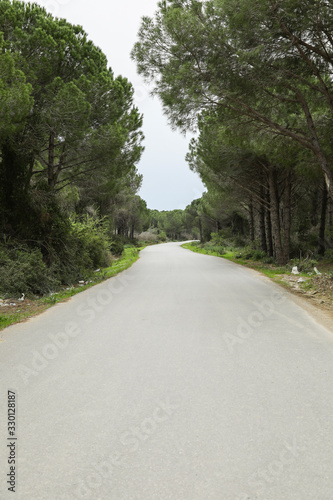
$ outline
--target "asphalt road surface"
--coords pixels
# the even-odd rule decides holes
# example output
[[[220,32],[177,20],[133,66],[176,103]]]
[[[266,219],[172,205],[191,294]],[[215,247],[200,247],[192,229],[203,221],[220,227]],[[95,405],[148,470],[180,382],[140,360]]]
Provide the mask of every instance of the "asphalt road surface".
[[[8,328],[0,336],[1,425],[0,436],[0,498],[24,500],[256,500],[333,500],[333,335],[294,302],[290,294],[260,275],[222,259],[193,253],[174,243],[148,247],[133,267],[117,277],[84,292],[25,323]],[[13,436],[8,435],[7,392],[15,403],[15,430]],[[13,412],[10,412],[10,428],[13,433]],[[16,462],[8,465],[8,458]]]

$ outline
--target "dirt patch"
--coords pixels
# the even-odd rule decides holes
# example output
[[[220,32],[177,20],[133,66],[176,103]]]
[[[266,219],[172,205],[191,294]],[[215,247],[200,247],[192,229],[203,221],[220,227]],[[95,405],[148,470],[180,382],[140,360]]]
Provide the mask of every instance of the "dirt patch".
[[[27,300],[20,302],[16,302],[15,300],[9,299],[0,304],[0,315],[6,314],[7,315],[20,312],[30,312],[32,313],[41,308],[45,308],[45,304],[40,304],[40,302],[31,300]]]
[[[5,322],[6,318],[10,318],[15,319],[15,322],[20,322],[25,321],[39,314],[47,309],[50,305],[41,303],[40,300],[32,300],[16,301],[12,299],[8,299],[0,302],[0,330],[8,325]]]
[[[317,321],[329,329],[333,331],[333,276],[325,274],[307,277],[301,277],[298,275],[279,275],[279,281],[283,283],[294,295],[298,297],[297,303],[303,307],[315,317]]]
[[[285,275],[287,274],[278,276],[282,282],[286,283],[293,291],[312,299],[317,303],[324,304],[333,311],[333,276],[329,275],[320,275],[312,277],[301,277],[297,275]]]

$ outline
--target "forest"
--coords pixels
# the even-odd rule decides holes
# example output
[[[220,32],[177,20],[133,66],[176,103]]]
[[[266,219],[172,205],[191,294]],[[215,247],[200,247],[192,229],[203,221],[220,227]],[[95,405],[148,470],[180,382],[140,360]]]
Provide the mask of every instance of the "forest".
[[[198,132],[189,145],[187,157],[189,168],[200,176],[207,190],[201,198],[191,202],[184,210],[162,211],[151,209],[139,195],[142,179],[137,167],[144,151],[143,117],[134,103],[134,88],[126,77],[114,75],[103,52],[90,41],[83,28],[54,17],[39,5],[3,0],[0,5],[0,298],[22,293],[43,294],[86,278],[93,270],[110,267],[126,248],[154,243],[195,239],[222,247],[229,245],[247,249],[268,262],[284,265],[300,255],[333,260],[333,175],[332,162],[333,96],[332,75],[333,53],[333,8],[328,0],[310,0],[169,0],[160,2],[154,18],[144,17],[131,55],[140,73],[153,87],[174,130]]]
[[[209,240],[212,230],[223,241],[226,228],[228,235],[250,244],[280,265],[288,264],[290,258],[311,252],[314,256],[332,256],[333,216],[333,182],[332,157],[333,96],[332,75],[333,53],[333,7],[328,0],[207,0],[169,0],[161,2],[154,18],[144,17],[132,55],[139,72],[154,88],[153,93],[160,98],[171,126],[182,131],[198,131],[198,137],[191,142],[187,158],[190,168],[199,174],[208,191],[201,201],[193,203],[191,212],[199,216],[200,239]]]
[[[42,294],[79,279],[88,271],[109,265],[111,257],[122,252],[122,236],[126,232],[131,239],[135,230],[140,230],[147,212],[146,204],[137,194],[143,180],[136,167],[143,151],[142,115],[133,104],[133,87],[125,77],[114,75],[103,52],[90,41],[82,28],[54,17],[36,4],[28,4],[5,0],[0,3],[0,88],[1,108],[0,141],[0,294],[32,293]]]

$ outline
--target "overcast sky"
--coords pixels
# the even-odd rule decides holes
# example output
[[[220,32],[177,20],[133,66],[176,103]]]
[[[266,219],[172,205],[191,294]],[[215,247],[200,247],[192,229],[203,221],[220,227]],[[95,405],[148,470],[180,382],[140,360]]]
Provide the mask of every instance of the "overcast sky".
[[[35,1],[58,17],[66,18],[70,23],[82,25],[95,45],[99,46],[108,58],[109,66],[113,69],[115,76],[120,74],[128,78],[134,86],[136,104],[144,117],[143,130],[146,138],[144,144],[146,149],[138,166],[139,172],[144,176],[142,189],[139,194],[147,203],[149,208],[161,210],[171,210],[177,208],[185,208],[191,201],[200,197],[204,189],[199,177],[190,171],[185,159],[191,136],[184,137],[180,133],[171,131],[157,98],[152,99],[149,95],[149,90],[136,72],[136,64],[130,60],[130,52],[136,40],[141,18],[145,15],[153,15],[157,7],[157,0],[39,0]]]

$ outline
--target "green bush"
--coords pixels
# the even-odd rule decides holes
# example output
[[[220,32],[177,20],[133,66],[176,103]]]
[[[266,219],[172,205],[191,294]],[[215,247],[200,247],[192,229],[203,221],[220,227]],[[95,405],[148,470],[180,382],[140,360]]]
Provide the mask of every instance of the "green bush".
[[[71,220],[71,241],[68,247],[67,247],[73,258],[77,268],[83,271],[99,267],[106,267],[110,261],[110,255],[109,251],[110,245],[110,241],[108,237],[108,229],[104,220],[96,218],[87,215],[83,220]]]
[[[267,253],[261,250],[255,250],[252,255],[252,259],[256,261],[262,260],[266,258],[267,258]]]
[[[58,286],[59,282],[55,275],[53,268],[48,268],[44,262],[40,249],[30,249],[24,244],[15,246],[0,246],[0,293],[2,297],[8,297],[19,296],[23,293],[43,294],[47,293]]]
[[[62,284],[71,284],[86,277],[92,270],[103,267],[108,267],[111,261],[110,244],[110,240],[108,236],[109,231],[105,221],[95,217],[87,216],[82,219],[70,219],[70,230],[68,235],[64,235],[60,243],[56,247],[52,246],[49,250],[51,265],[58,280]]]
[[[211,234],[211,240],[210,240],[213,245],[217,244],[217,245],[221,243],[222,240],[223,242],[223,238],[221,232],[221,230],[219,233],[213,232]]]
[[[162,242],[166,242],[167,240],[167,236],[165,232],[164,231],[160,231],[159,235],[158,236],[158,241]]]
[[[266,264],[276,264],[276,262],[274,258],[275,257],[269,256],[266,255],[262,260],[263,263]]]
[[[305,258],[303,259],[292,259],[291,263],[293,267],[296,266],[298,267],[298,271],[307,273],[309,272],[313,272],[314,268],[314,267],[318,266],[318,261],[310,258]]]
[[[71,284],[86,277],[95,269],[109,266],[111,262],[111,250],[114,255],[119,255],[123,253],[124,246],[121,238],[115,238],[111,240],[109,236],[110,232],[106,220],[90,216],[79,219],[75,218],[67,219],[58,217],[53,225],[50,221],[47,237],[35,240],[34,247],[25,243],[9,241],[0,242],[0,295],[5,296],[20,296],[21,293],[42,295],[54,290],[62,284]]]
[[[123,239],[119,236],[113,236],[113,237],[110,244],[110,248],[111,252],[113,255],[118,257],[122,255],[124,251],[124,244]]]
[[[252,259],[254,254],[255,254],[256,250],[255,250],[250,246],[248,246],[243,248],[242,247],[241,252],[239,252],[236,256],[236,258],[240,259],[244,259],[249,260],[247,259]]]
[[[218,253],[216,254],[223,255],[225,252],[225,250],[223,246],[221,245],[212,245],[208,246],[207,244],[206,248],[211,252]]]
[[[234,245],[239,248],[239,247],[242,248],[246,246],[246,242],[244,238],[240,236],[235,236],[233,240]]]
[[[333,261],[333,249],[327,249],[325,253],[325,258],[328,260]]]
[[[242,248],[246,246],[246,241],[242,236],[238,235],[233,235],[231,228],[226,228],[221,230],[217,233],[215,232],[211,233],[211,238],[210,242],[213,246],[217,246],[228,247],[228,246],[236,248]]]

